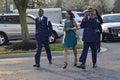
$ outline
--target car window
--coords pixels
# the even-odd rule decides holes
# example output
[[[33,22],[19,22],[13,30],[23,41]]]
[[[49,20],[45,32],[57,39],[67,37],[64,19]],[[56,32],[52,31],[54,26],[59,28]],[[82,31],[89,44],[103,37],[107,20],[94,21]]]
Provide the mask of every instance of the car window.
[[[78,17],[84,17],[84,13],[76,13],[80,16]]]
[[[103,22],[106,23],[116,22],[120,22],[120,15],[112,15],[108,16],[104,16],[103,18]]]
[[[35,24],[35,20],[31,17],[27,16],[26,18],[27,22],[27,24]]]
[[[65,17],[66,13],[62,13],[62,19],[66,19],[66,15]],[[75,18],[75,15],[73,15],[73,18]]]
[[[3,20],[2,21],[2,16],[0,16],[0,24],[1,24]]]
[[[20,16],[3,16],[3,21],[1,21],[5,24],[20,24],[19,17]]]
[[[62,19],[63,19],[67,18],[65,17],[65,13],[62,13]]]

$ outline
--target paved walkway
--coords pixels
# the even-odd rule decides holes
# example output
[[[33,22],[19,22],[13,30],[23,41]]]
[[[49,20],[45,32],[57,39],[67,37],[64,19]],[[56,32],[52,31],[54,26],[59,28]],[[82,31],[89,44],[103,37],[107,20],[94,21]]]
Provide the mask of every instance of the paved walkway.
[[[120,55],[118,54],[112,56],[112,54],[107,53],[103,52],[103,53],[98,54],[98,68],[94,69],[93,70],[91,61],[91,57],[90,53],[88,56],[87,65],[86,64],[87,68],[86,70],[77,69],[76,67],[73,67],[73,56],[71,53],[68,57],[68,60],[69,64],[67,69],[66,70],[62,69],[63,63],[63,56],[61,55],[57,56],[53,56],[53,64],[51,65],[49,65],[47,60],[45,56],[42,57],[41,62],[41,68],[33,68],[32,65],[34,64],[34,60],[33,57],[28,57],[16,58],[12,58],[0,59],[0,80],[120,80]]]

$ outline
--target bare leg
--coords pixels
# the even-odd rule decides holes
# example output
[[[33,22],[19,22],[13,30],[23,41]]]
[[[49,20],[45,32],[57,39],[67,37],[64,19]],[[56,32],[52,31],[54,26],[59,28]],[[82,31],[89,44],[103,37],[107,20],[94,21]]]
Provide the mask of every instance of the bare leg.
[[[67,48],[64,48],[64,62],[67,63]]]
[[[63,69],[66,69],[68,64],[67,63],[67,48],[64,48],[64,64]]]
[[[73,49],[74,55],[74,64],[76,67],[77,61],[77,50],[74,46],[72,49]]]

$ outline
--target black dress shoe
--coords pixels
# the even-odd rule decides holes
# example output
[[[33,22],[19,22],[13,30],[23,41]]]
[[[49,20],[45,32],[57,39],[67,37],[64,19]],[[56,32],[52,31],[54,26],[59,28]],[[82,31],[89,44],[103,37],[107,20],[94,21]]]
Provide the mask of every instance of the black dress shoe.
[[[99,48],[97,51],[97,53],[100,53],[101,49]]]
[[[35,67],[39,68],[41,66],[36,64],[32,66]]]
[[[52,61],[49,61],[49,64],[52,64]]]
[[[77,68],[86,69],[85,65],[81,64],[82,65],[77,66]]]
[[[94,63],[93,68],[97,68],[97,65],[95,64]]]

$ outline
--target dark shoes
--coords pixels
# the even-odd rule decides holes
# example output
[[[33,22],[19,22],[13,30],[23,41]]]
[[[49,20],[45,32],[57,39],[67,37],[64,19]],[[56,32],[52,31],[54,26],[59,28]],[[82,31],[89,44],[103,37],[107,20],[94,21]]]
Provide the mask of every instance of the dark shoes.
[[[64,69],[66,69],[68,64],[66,63],[68,62],[65,62],[63,68]]]
[[[86,69],[85,65],[81,64],[82,65],[77,66],[77,68]]]
[[[52,61],[49,61],[49,64],[52,64]]]
[[[37,64],[33,65],[33,67],[35,67],[39,68],[41,66]]]
[[[82,65],[77,66],[77,68],[86,69],[85,65],[81,64]],[[93,68],[97,68],[97,65],[95,64],[93,64]]]
[[[101,49],[99,47],[97,50],[97,53],[100,53]]]
[[[40,64],[36,64],[32,66],[35,67],[39,68],[40,66]],[[52,61],[49,61],[49,64],[52,64]]]
[[[76,67],[78,65],[76,63],[72,66]]]
[[[69,64],[65,62],[63,68],[64,69],[66,69],[68,65]],[[78,65],[76,63],[72,66],[76,67]]]
[[[97,65],[95,64],[93,64],[93,68],[97,68]]]

